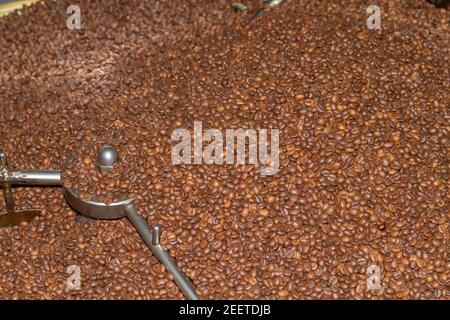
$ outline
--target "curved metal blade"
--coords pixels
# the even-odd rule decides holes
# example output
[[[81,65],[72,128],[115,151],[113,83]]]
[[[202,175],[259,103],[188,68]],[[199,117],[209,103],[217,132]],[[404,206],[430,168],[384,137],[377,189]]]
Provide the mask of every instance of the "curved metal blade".
[[[107,219],[109,220],[122,218],[126,216],[125,208],[129,205],[135,200],[132,198],[113,203],[108,205],[102,202],[89,200],[84,200],[80,198],[78,190],[70,189],[64,189],[64,196],[68,204],[76,211],[82,215],[92,218],[99,219]]]

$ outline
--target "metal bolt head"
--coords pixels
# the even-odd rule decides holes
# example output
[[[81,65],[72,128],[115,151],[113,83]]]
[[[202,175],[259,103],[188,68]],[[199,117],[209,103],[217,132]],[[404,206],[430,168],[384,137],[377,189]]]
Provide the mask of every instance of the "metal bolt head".
[[[113,147],[109,145],[105,145],[101,147],[101,148],[98,155],[98,164],[101,171],[111,171],[114,165],[118,160],[118,154],[117,150]]]

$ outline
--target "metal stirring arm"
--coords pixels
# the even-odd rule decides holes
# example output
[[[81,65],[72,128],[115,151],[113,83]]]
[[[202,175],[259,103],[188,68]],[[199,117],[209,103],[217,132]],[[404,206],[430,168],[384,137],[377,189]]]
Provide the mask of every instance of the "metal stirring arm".
[[[14,203],[12,195],[12,186],[61,186],[61,170],[26,170],[8,171],[5,166],[0,164],[1,184],[2,184],[6,206],[7,211],[11,212],[14,211]],[[0,162],[1,160],[1,153],[0,155]]]
[[[165,250],[161,246],[159,242],[160,236],[160,230],[159,225],[154,225],[151,231],[146,221],[135,210],[132,203],[134,199],[128,199],[107,205],[104,203],[94,200],[85,200],[80,197],[78,190],[64,189],[64,195],[67,203],[75,210],[84,216],[99,219],[118,219],[126,216],[141,236],[151,251],[174,277],[175,282],[187,298],[191,300],[199,300],[193,285],[177,266],[175,262]]]
[[[136,212],[132,205],[128,205],[125,209],[128,218],[139,233],[152,252],[174,277],[175,282],[189,300],[199,300],[199,298],[195,291],[193,284],[188,279],[177,266],[175,262],[165,250],[161,246],[159,243],[160,235],[160,230],[159,225],[153,226],[152,232],[149,230],[147,222]]]
[[[5,227],[17,225],[24,221],[29,221],[41,212],[39,209],[15,209],[14,201],[12,193],[12,186],[61,186],[61,170],[17,170],[13,171],[8,168],[7,158],[4,152],[0,151],[0,185],[3,189],[4,199],[5,199],[6,211],[0,213],[0,227]]]
[[[11,186],[15,185],[20,186],[62,186],[61,179],[61,170],[9,170],[6,155],[4,152],[0,151],[0,178],[3,183],[7,182]]]
[[[133,199],[129,199],[116,203],[108,205],[104,203],[93,200],[82,200],[77,190],[64,189],[64,195],[67,202],[70,206],[80,213],[89,217],[101,219],[116,219],[127,216],[130,221],[139,233],[152,252],[174,277],[175,282],[189,300],[199,300],[193,285],[177,266],[175,262],[165,250],[161,246],[159,242],[160,236],[160,230],[159,225],[155,225],[150,232],[147,223],[135,210],[132,205]],[[39,210],[35,209],[27,210],[15,210],[11,187],[14,185],[21,186],[62,186],[61,177],[61,170],[19,170],[13,171],[9,170],[5,153],[0,151],[0,185],[3,189],[6,205],[6,213],[0,213],[0,227],[16,225],[23,221],[28,221],[38,214]]]
[[[62,186],[61,181],[61,170],[17,170],[9,172],[9,181],[11,185],[22,186]]]

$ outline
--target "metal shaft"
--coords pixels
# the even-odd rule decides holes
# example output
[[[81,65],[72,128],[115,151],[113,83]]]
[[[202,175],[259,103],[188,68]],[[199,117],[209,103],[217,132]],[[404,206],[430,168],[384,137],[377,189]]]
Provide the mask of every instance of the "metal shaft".
[[[61,186],[61,170],[18,170],[9,172],[9,176],[8,178],[11,185],[32,186]]]
[[[1,184],[3,188],[4,197],[6,205],[6,208],[7,212],[13,212],[14,210],[14,202],[12,194],[11,185],[9,179],[8,165],[6,155],[3,151],[0,151],[0,176]]]
[[[152,252],[174,277],[176,283],[188,299],[193,300],[199,300],[199,298],[195,291],[193,284],[192,284],[177,266],[174,260],[170,256],[159,244],[155,245],[153,239],[152,232],[159,235],[159,227],[155,228],[151,231],[150,231],[146,222],[135,210],[132,205],[128,205],[125,210],[128,218],[144,240]],[[159,239],[155,242],[159,243]]]

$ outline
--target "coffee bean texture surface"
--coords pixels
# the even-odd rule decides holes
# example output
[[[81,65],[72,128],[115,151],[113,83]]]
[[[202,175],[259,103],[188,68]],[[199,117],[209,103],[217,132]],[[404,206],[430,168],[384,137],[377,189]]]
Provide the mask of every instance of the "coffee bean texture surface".
[[[69,159],[62,178],[65,187],[78,189],[86,200],[93,195],[107,203],[133,196],[135,209],[151,224],[161,224],[161,243],[194,284],[201,299],[449,299],[449,167],[450,13],[423,0],[374,1],[381,8],[381,28],[372,30],[367,27],[367,0],[284,0],[280,6],[264,7],[263,1],[245,0],[246,12],[234,9],[231,1],[182,0],[146,1],[79,0],[81,29],[70,30],[67,26],[69,1],[44,1],[0,18],[0,150],[7,152],[11,168],[60,169],[65,159]],[[0,299],[181,299],[185,298],[163,265],[155,258],[127,219],[110,221],[80,220],[64,200],[62,188],[18,188],[13,191],[17,208],[42,208],[41,216],[15,227],[0,229]],[[204,129],[279,129],[279,171],[272,175],[260,175],[261,164],[172,164],[171,153],[175,144],[170,137],[177,127],[193,131],[194,121],[201,121]],[[110,173],[100,173],[97,163],[98,150],[106,143],[118,149],[119,160]],[[69,266],[79,266],[81,282],[79,290],[67,287]]]

